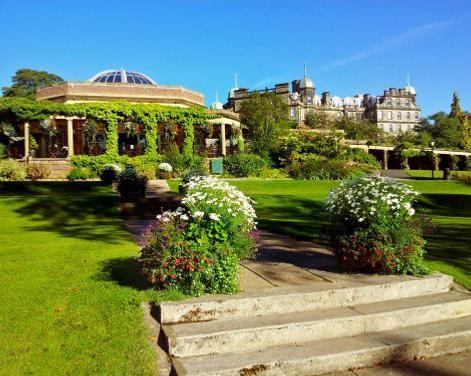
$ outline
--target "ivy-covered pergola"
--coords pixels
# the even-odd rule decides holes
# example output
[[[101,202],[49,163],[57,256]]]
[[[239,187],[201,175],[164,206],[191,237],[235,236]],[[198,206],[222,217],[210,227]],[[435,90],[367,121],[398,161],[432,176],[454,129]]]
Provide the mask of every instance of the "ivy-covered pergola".
[[[225,125],[231,126],[240,133],[240,123],[234,118],[228,118],[226,114],[209,111],[200,107],[192,107],[188,108],[167,106],[156,104],[136,104],[125,101],[63,104],[46,101],[35,101],[19,98],[0,98],[0,122],[5,129],[5,124],[21,129],[24,140],[24,156],[28,156],[30,149],[31,126],[32,122],[39,123],[45,130],[55,126],[55,122],[61,121],[66,123],[66,158],[74,155],[74,125],[79,122],[84,130],[93,129],[99,124],[104,134],[104,153],[113,157],[118,156],[120,152],[118,143],[120,129],[131,132],[140,129],[145,141],[145,155],[151,157],[157,156],[157,146],[159,129],[178,128],[181,139],[180,147],[183,154],[190,155],[194,153],[195,135],[195,127],[204,128],[210,127],[214,124],[220,124],[221,137],[220,138],[222,155],[226,150],[226,139]]]

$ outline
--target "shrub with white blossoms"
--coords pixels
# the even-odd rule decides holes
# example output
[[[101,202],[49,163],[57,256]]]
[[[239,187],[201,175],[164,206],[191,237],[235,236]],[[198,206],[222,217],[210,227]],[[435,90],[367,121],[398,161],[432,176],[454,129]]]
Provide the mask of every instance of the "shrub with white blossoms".
[[[191,216],[198,218],[208,218],[213,221],[218,221],[230,223],[236,222],[239,227],[238,231],[250,231],[256,228],[256,214],[252,205],[254,201],[246,196],[240,191],[226,182],[211,176],[196,176],[188,182],[182,185],[187,193],[181,202],[188,210]]]
[[[119,175],[123,170],[119,165],[115,164],[105,164],[100,174],[100,179],[106,183],[110,183],[116,180],[118,180],[117,179]]]
[[[364,176],[351,180],[344,181],[330,192],[325,202],[326,209],[329,213],[347,221],[365,222],[374,222],[385,216],[391,216],[397,219],[403,219],[411,217],[416,213],[412,205],[419,193],[415,191],[409,186],[390,178],[371,176]]]
[[[258,247],[257,237],[254,231],[256,227],[256,215],[252,206],[253,201],[231,185],[214,177],[194,176],[183,184],[186,193],[182,200],[182,206],[173,211],[167,211],[157,216],[157,220],[146,231],[143,236],[144,245],[139,261],[143,271],[148,277],[149,281],[158,287],[176,289],[187,294],[198,295],[205,293],[231,293],[237,291],[237,273],[240,260],[252,256]]]
[[[412,206],[419,193],[415,191],[409,186],[401,183],[394,179],[374,176],[363,176],[351,180],[345,181],[331,191],[325,202],[325,207],[330,215],[332,244],[338,257],[341,268],[345,270],[386,274],[410,274],[419,275],[427,272],[422,263],[424,252],[425,241],[422,237],[423,229],[423,219],[415,215],[415,210]]]
[[[171,173],[173,170],[172,166],[168,163],[163,162],[165,163],[160,163],[158,166],[158,170],[162,172],[164,172]]]

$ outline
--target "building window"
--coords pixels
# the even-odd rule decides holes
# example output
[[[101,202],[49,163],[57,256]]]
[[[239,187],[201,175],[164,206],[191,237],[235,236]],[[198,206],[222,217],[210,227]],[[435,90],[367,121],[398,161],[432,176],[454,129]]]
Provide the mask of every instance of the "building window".
[[[400,107],[401,105],[401,100],[399,99],[397,99],[396,103],[397,107]]]
[[[388,114],[388,119],[391,120],[392,120],[393,117],[392,112],[393,111],[389,111]]]
[[[397,112],[397,119],[400,120],[402,119],[402,114],[399,110],[399,112]]]
[[[383,117],[383,111],[379,111],[381,112],[378,112],[378,119],[382,119]]]
[[[296,117],[296,109],[295,107],[291,107],[290,112],[290,116],[292,117]]]
[[[410,99],[406,100],[406,107],[410,107],[410,100],[408,100]]]
[[[412,126],[410,123],[408,126],[408,131],[411,131],[412,130]]]
[[[418,120],[419,118],[419,113],[416,113],[415,115],[415,119]]]
[[[410,120],[411,116],[410,117],[410,112],[407,112],[406,115],[407,120]]]
[[[389,124],[389,132],[393,132],[393,124]]]
[[[312,104],[313,103],[313,99],[312,96],[308,96],[307,98],[307,102],[308,104]]]

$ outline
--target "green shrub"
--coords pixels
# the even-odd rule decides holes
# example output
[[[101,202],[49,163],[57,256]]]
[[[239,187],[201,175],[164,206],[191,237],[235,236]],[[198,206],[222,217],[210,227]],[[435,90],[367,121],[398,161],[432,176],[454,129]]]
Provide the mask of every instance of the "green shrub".
[[[237,291],[237,273],[240,260],[252,256],[258,246],[257,237],[253,231],[255,224],[255,213],[248,198],[239,191],[225,182],[212,177],[196,176],[183,185],[187,192],[182,201],[183,206],[174,211],[163,213],[145,232],[143,238],[145,245],[141,252],[139,262],[145,275],[154,286],[174,289],[190,295],[200,295],[204,293],[232,293]]]
[[[183,173],[181,177],[181,181],[179,185],[179,193],[181,194],[185,194],[186,192],[185,186],[193,179],[197,177],[203,177],[208,175],[208,173],[203,169],[194,168],[194,169],[187,170]]]
[[[259,156],[255,154],[237,154],[224,158],[223,163],[224,172],[230,175],[230,176],[239,177],[257,176],[264,168],[268,167],[268,163],[263,159]]]
[[[7,154],[7,146],[1,143],[0,144],[0,159],[2,159],[6,158]]]
[[[465,184],[471,184],[471,174],[468,174],[456,172],[452,172],[451,177],[453,178],[451,179],[457,180]]]
[[[48,167],[44,164],[38,163],[29,163],[26,170],[28,178],[34,181],[40,179],[47,179],[50,175],[50,171]]]
[[[99,177],[103,169],[106,165],[115,164],[119,166],[131,167],[142,173],[148,175],[152,175],[151,169],[154,171],[154,179],[155,175],[155,171],[159,163],[161,163],[163,158],[161,155],[152,156],[146,155],[142,155],[133,157],[129,157],[125,155],[112,157],[106,154],[94,156],[80,155],[71,156],[71,162],[72,166],[89,169],[90,177]]]
[[[362,175],[362,174],[375,172],[378,168],[369,164],[354,162],[350,160],[330,159],[313,154],[310,154],[301,156],[290,164],[286,169],[289,176],[294,179],[313,180],[340,180]]]
[[[361,149],[357,148],[349,148],[339,159],[345,160],[349,160],[354,162],[369,165],[378,170],[381,170],[381,165],[378,161],[374,155],[368,153]]]
[[[415,211],[412,206],[418,193],[412,190],[410,186],[400,183],[393,179],[370,176],[366,176],[344,181],[330,192],[325,202],[326,209],[330,214],[332,242],[342,268],[349,271],[354,271],[393,274],[408,274],[419,275],[427,272],[422,263],[423,259],[425,242],[422,238],[424,219],[418,220]]]
[[[128,201],[132,201],[140,199],[145,197],[147,182],[148,181],[147,177],[138,173],[134,168],[128,167],[122,171],[119,175],[117,187],[119,193],[122,199]]]
[[[122,171],[121,167],[119,165],[113,164],[109,164],[104,166],[102,170],[100,175],[100,179],[107,184],[110,184],[117,180],[119,175]]]
[[[20,181],[26,179],[26,169],[24,165],[12,159],[5,159],[0,161],[0,181]]]
[[[92,177],[89,170],[85,168],[77,167],[73,167],[70,171],[67,176],[67,179],[72,181],[77,180],[85,180]]]

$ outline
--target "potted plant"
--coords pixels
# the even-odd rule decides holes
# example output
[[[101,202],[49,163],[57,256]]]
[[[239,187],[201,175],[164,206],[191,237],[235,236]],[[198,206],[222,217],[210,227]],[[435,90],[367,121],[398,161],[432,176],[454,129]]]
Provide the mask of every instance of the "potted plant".
[[[168,179],[172,178],[172,174],[173,170],[172,166],[168,163],[160,163],[158,167],[158,177],[161,179]]]

